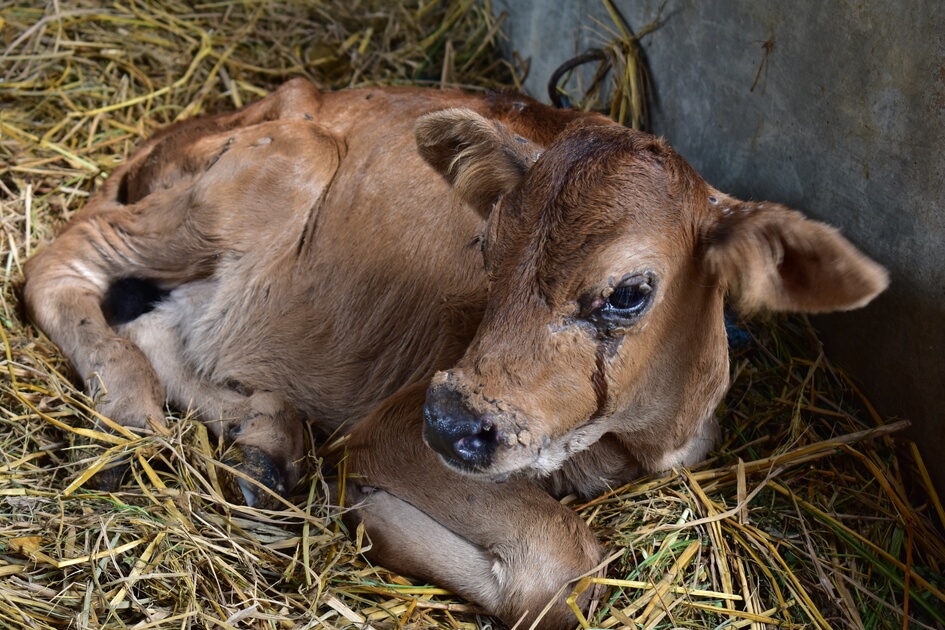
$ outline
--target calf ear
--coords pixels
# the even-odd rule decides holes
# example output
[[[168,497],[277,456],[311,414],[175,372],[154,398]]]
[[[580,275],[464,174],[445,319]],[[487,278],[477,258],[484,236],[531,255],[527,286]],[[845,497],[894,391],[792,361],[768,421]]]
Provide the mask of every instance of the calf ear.
[[[537,157],[539,148],[525,139],[513,134],[501,123],[486,118],[469,109],[449,109],[430,113],[418,119],[415,130],[418,149],[421,156],[448,181],[452,184],[458,194],[484,217],[488,216],[498,198],[516,185]]]
[[[761,310],[815,312],[853,309],[865,305],[888,286],[888,275],[885,269],[862,254],[834,228],[806,218],[800,213],[776,204],[739,202],[728,199],[713,207],[716,219],[705,234],[705,259],[711,270],[720,278],[742,313]]]

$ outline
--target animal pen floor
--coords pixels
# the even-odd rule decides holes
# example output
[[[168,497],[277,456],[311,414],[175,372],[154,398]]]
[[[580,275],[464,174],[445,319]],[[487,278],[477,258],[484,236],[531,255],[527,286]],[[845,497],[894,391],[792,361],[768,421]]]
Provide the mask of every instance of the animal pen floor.
[[[414,583],[364,562],[357,550],[371,541],[345,530],[327,499],[317,454],[310,457],[305,478],[284,510],[268,513],[226,503],[221,497],[215,448],[202,426],[173,414],[166,432],[139,436],[94,432],[92,405],[72,383],[70,369],[54,346],[25,321],[16,295],[26,257],[49,240],[133,147],[162,125],[179,118],[241,106],[291,76],[307,76],[323,87],[387,83],[492,87],[514,84],[517,69],[501,61],[494,49],[499,25],[484,5],[470,0],[393,4],[376,0],[311,2],[222,0],[195,5],[175,0],[131,2],[0,3],[0,183],[2,286],[0,379],[0,626],[33,628],[342,627],[365,623],[375,627],[465,627],[489,621],[440,588]],[[586,504],[570,503],[608,545],[606,592],[587,622],[603,628],[945,627],[945,514],[914,445],[896,432],[903,424],[879,416],[851,379],[825,357],[814,330],[801,317],[745,324],[749,338],[732,359],[733,386],[719,412],[725,440],[712,459],[694,468],[620,487]],[[81,484],[109,454],[127,455],[132,471],[120,493],[86,492]],[[633,58],[632,37],[617,26],[596,25],[610,44],[618,77]],[[618,79],[611,111],[623,117],[632,94]]]

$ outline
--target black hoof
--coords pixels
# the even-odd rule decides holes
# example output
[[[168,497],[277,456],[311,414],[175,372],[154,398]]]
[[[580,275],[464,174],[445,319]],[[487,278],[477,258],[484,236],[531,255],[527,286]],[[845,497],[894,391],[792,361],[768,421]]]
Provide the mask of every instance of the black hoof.
[[[85,481],[82,485],[85,489],[107,492],[115,492],[121,487],[130,468],[130,457],[126,454],[116,454],[111,456],[101,469]],[[88,462],[98,456],[104,456],[107,447],[101,442],[84,435],[73,435],[72,442],[73,449],[70,449],[74,464],[88,468]],[[114,433],[111,429],[90,423],[83,426],[110,434]],[[77,461],[80,456],[83,461]]]
[[[125,477],[130,468],[127,457],[121,457],[109,463],[98,472],[88,479],[83,485],[89,489],[105,492],[115,492],[121,487]]]
[[[228,448],[221,461],[259,483],[254,483],[236,475],[225,474],[222,480],[225,497],[229,502],[242,503],[250,507],[262,509],[278,509],[283,505],[274,496],[259,486],[264,486],[280,496],[285,496],[289,490],[286,486],[286,476],[279,465],[268,455],[260,449],[252,446],[235,444]]]

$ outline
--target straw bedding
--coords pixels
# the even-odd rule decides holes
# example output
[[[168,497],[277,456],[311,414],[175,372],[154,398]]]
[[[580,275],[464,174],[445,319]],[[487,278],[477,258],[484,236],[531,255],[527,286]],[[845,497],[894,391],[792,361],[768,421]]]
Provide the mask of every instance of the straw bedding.
[[[180,118],[232,108],[258,98],[289,76],[308,76],[323,88],[382,83],[459,84],[475,89],[514,84],[521,70],[500,60],[495,49],[500,25],[485,6],[471,0],[392,3],[375,0],[164,2],[0,3],[0,263],[4,264],[0,314],[0,626],[35,628],[341,628],[355,625],[454,628],[489,623],[474,607],[433,586],[417,585],[363,561],[357,550],[371,542],[343,528],[327,498],[317,454],[307,461],[307,475],[283,511],[261,513],[221,499],[219,454],[203,428],[186,417],[172,416],[167,430],[146,436],[93,431],[94,408],[70,380],[71,370],[53,345],[23,319],[16,292],[26,257],[49,240],[133,147],[160,126]],[[880,418],[850,378],[830,363],[806,320],[794,318],[745,325],[742,349],[732,355],[733,387],[719,411],[725,437],[717,455],[701,466],[621,487],[584,505],[570,502],[611,549],[603,597],[585,623],[602,628],[945,627],[945,514],[914,445],[896,434],[903,424]],[[616,68],[612,112],[628,122],[641,120],[642,80],[632,34],[615,14],[615,27],[602,30]],[[81,485],[111,453],[127,453],[132,475],[119,493],[86,492]]]

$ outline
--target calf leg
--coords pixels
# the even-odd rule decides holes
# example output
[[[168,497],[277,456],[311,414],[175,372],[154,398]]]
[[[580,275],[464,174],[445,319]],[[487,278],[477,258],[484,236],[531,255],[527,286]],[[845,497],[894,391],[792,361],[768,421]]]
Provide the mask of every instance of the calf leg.
[[[304,434],[301,416],[273,392],[242,392],[232,386],[217,384],[197,374],[187,360],[181,333],[181,324],[194,317],[194,310],[213,288],[213,282],[194,282],[178,288],[157,308],[118,328],[118,332],[129,339],[144,353],[166,391],[167,400],[177,409],[193,411],[197,419],[206,425],[212,434],[229,445],[223,461],[280,495],[285,495],[299,480],[299,462],[304,454]],[[237,476],[227,484],[228,496],[231,500],[241,499],[251,507],[275,508],[279,503],[257,485]]]
[[[110,278],[91,262],[84,261],[81,257],[69,260],[56,249],[47,248],[28,262],[24,297],[29,316],[63,352],[70,360],[86,390],[95,400],[98,411],[122,425],[135,428],[146,428],[148,420],[161,422],[163,418],[164,389],[145,354],[130,341],[116,333],[107,322],[100,305]],[[70,238],[62,244],[66,248],[74,241],[84,240],[80,231],[70,232],[80,238]],[[88,235],[89,248],[94,248],[94,235]]]
[[[142,350],[112,329],[102,309],[102,302],[113,280],[126,275],[142,275],[174,247],[162,247],[166,242],[174,240],[175,230],[150,232],[139,238],[141,215],[149,210],[160,214],[162,207],[171,207],[176,198],[168,190],[136,208],[125,207],[100,195],[88,204],[87,219],[72,223],[51,245],[41,250],[27,262],[23,297],[29,317],[63,352],[71,362],[86,390],[95,401],[98,412],[124,426],[144,429],[149,421],[163,422],[164,387]],[[155,264],[163,281],[173,285],[199,274],[201,253],[176,247],[177,262],[175,266]],[[92,480],[92,486],[113,490],[121,475],[103,474]]]
[[[240,192],[240,158],[255,135],[279,133],[290,140],[280,162],[268,154],[256,154],[254,159],[271,171],[286,174],[284,188],[291,191],[304,186],[313,196],[295,195],[309,206],[319,195],[311,181],[324,182],[313,173],[323,165],[322,160],[298,160],[314,142],[322,142],[320,131],[298,132],[317,105],[317,93],[309,83],[291,82],[270,97],[233,114],[184,122],[156,135],[106,181],[105,185],[54,241],[27,261],[23,294],[28,315],[67,356],[87,390],[94,398],[99,412],[124,426],[141,428],[163,419],[164,387],[153,366],[138,346],[112,329],[101,308],[107,291],[115,280],[129,277],[148,278],[166,289],[213,275],[221,255],[220,243],[225,241],[228,219],[233,213],[227,198],[218,207],[207,201],[220,197],[219,191]],[[239,200],[242,207],[267,207],[247,193]],[[113,488],[118,479],[113,476],[98,478],[99,487]],[[285,169],[285,163],[312,164],[311,168]],[[260,123],[245,133],[238,127]],[[328,156],[335,161],[338,153],[332,146]],[[226,168],[212,168],[218,162],[228,163]],[[298,118],[283,123],[279,118]],[[249,183],[244,189],[257,190]]]
[[[166,286],[173,286],[212,274],[216,253],[215,244],[202,233],[202,226],[190,216],[191,206],[187,201],[193,178],[184,177],[132,205],[121,203],[119,191],[128,171],[147,158],[149,150],[137,152],[129,164],[115,172],[105,185],[57,238],[26,262],[23,295],[28,315],[64,353],[71,362],[89,393],[96,399],[99,412],[125,426],[140,428],[163,418],[164,391],[154,369],[139,348],[113,330],[101,308],[107,292],[115,280],[126,277],[151,278]]]
[[[348,443],[348,500],[358,504],[353,516],[362,521],[373,545],[367,556],[390,569],[439,584],[473,601],[511,625],[523,620],[523,629],[537,621],[540,628],[571,628],[577,622],[565,601],[573,581],[594,569],[601,557],[601,549],[584,521],[528,480],[515,478],[499,483],[467,477],[447,469],[422,442],[420,422],[426,384],[411,387],[392,398],[354,429]],[[579,604],[587,606],[586,596]]]

